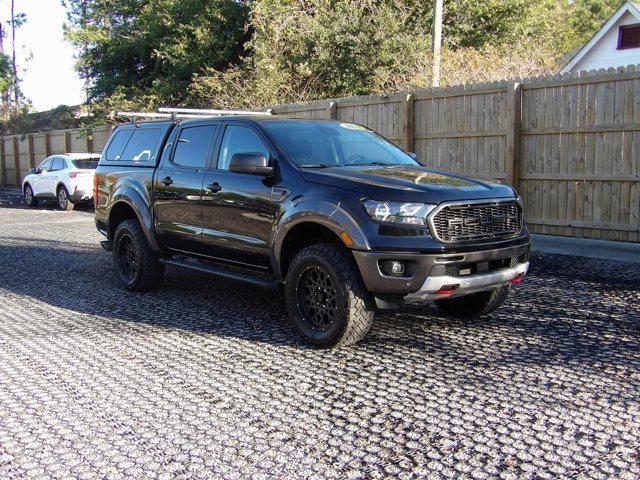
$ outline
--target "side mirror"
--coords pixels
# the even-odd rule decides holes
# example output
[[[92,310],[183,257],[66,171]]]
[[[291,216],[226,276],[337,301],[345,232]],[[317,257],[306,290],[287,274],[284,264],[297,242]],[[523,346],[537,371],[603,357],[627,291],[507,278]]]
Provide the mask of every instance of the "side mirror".
[[[31,168],[29,172],[29,174],[37,174],[38,172],[39,171],[35,168]]]
[[[232,157],[229,164],[229,171],[239,173],[243,173],[266,176],[270,176],[274,172],[274,167],[269,165],[269,160],[261,153],[235,153]]]

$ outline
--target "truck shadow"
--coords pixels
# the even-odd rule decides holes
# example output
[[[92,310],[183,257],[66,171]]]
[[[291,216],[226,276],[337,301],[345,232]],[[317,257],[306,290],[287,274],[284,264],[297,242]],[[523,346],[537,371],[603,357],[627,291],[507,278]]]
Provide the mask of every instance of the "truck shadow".
[[[637,283],[625,291],[617,290],[618,297],[594,295],[593,290],[581,292],[579,282],[568,291],[563,276],[548,275],[547,270],[534,270],[527,280],[498,312],[488,318],[475,321],[461,321],[444,318],[435,307],[416,308],[398,313],[379,313],[369,336],[357,346],[323,354],[344,357],[374,353],[424,364],[434,361],[454,364],[482,370],[511,365],[576,365],[631,364],[640,369],[640,315]],[[221,337],[230,337],[263,344],[309,350],[297,335],[287,317],[282,291],[269,291],[203,274],[169,268],[161,289],[143,294],[127,292],[117,284],[110,255],[89,244],[49,240],[3,237],[0,247],[0,288],[24,298],[24,307],[36,323],[42,311],[39,302],[70,311],[68,320],[78,329],[88,322],[92,329],[125,324],[132,328],[144,325]],[[607,290],[607,285],[599,285],[603,292]],[[5,322],[12,320],[0,313]],[[139,333],[149,334],[146,328]]]

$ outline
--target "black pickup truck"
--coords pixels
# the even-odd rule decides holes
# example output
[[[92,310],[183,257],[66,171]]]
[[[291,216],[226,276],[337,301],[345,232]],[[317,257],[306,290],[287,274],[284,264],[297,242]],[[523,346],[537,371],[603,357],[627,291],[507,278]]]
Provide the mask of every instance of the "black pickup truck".
[[[521,281],[529,266],[530,237],[524,225],[521,200],[510,186],[427,169],[418,163],[414,154],[407,153],[364,126],[336,121],[302,120],[263,116],[220,116],[179,121],[175,120],[128,123],[115,129],[103,153],[95,177],[94,194],[96,227],[107,237],[102,246],[112,252],[117,275],[126,289],[140,291],[154,288],[161,282],[165,265],[177,265],[271,288],[284,286],[288,312],[301,335],[314,346],[333,347],[351,344],[363,338],[371,327],[376,310],[434,301],[448,315],[466,319],[491,313],[505,300],[512,285]]]

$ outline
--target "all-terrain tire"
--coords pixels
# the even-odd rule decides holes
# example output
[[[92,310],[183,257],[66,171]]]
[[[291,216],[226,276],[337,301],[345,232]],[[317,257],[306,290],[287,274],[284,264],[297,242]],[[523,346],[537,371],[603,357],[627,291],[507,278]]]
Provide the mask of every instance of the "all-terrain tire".
[[[137,220],[129,219],[121,222],[117,227],[114,235],[112,252],[115,269],[121,282],[126,289],[133,291],[147,291],[155,288],[161,283],[164,273],[164,266],[159,260],[159,256],[149,248],[142,228]]]
[[[490,291],[476,293],[464,296],[448,299],[439,300],[435,302],[440,309],[446,314],[455,318],[470,319],[487,315],[493,312],[505,301],[509,294],[510,290],[510,284]]]
[[[24,188],[24,195],[25,203],[28,208],[32,208],[38,205],[38,201],[35,197],[33,190],[30,184],[27,183]]]
[[[57,209],[65,211],[70,211],[74,209],[74,204],[69,198],[69,193],[65,186],[61,185],[58,189],[56,193],[56,197]]]
[[[307,342],[317,347],[326,348],[336,348],[354,344],[366,336],[372,325],[374,317],[374,310],[371,296],[365,287],[353,258],[349,251],[340,245],[327,243],[313,245],[300,250],[291,262],[288,270],[285,290],[288,313],[295,326]],[[318,318],[309,313],[309,308],[315,308],[310,298],[307,276],[311,277],[321,274],[325,285],[331,285],[329,294],[319,286],[315,291],[324,298],[329,298],[328,307],[323,307],[331,311],[323,318],[330,318],[325,326],[319,327],[311,318]]]

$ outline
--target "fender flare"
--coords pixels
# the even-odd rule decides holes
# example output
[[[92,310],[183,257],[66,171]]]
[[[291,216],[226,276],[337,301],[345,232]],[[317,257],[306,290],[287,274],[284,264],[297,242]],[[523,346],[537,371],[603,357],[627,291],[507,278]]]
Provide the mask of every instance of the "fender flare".
[[[301,201],[287,209],[285,214],[278,222],[273,232],[271,254],[272,269],[278,276],[283,277],[280,267],[282,249],[286,236],[292,228],[301,223],[316,223],[328,228],[340,238],[342,232],[346,232],[353,241],[349,248],[357,250],[370,250],[369,244],[363,231],[354,218],[341,206],[340,201],[336,204],[326,200],[318,199]]]
[[[136,184],[132,179],[122,178],[112,191],[108,203],[109,207],[106,213],[106,226],[107,232],[111,232],[110,222],[112,209],[120,204],[124,203],[132,209],[141,225],[148,244],[152,250],[159,252],[162,250],[156,236],[154,226],[153,216],[151,210],[151,200],[146,189]]]

